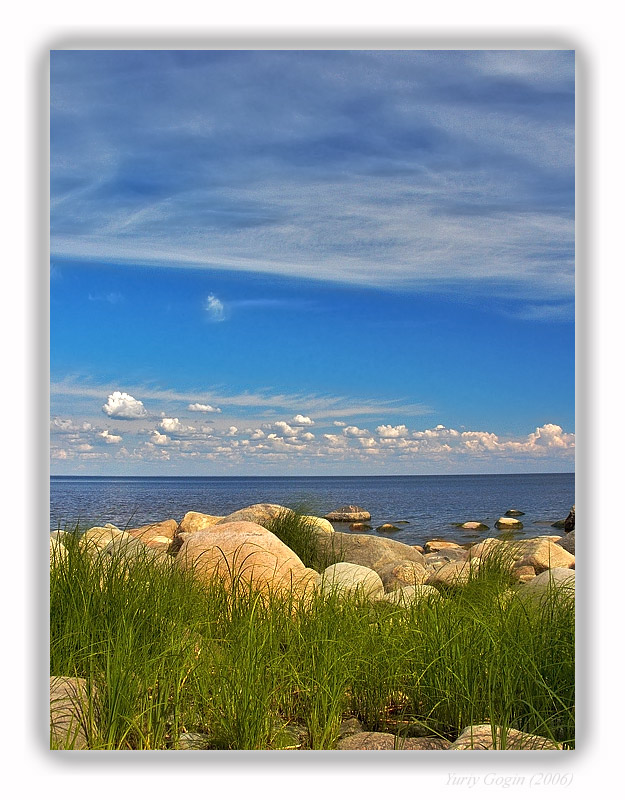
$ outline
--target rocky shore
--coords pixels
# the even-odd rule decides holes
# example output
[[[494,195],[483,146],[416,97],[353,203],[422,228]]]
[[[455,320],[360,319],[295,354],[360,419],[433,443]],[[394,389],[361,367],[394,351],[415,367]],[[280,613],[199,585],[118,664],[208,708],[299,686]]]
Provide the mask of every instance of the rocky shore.
[[[371,517],[365,510],[352,505],[320,517],[303,517],[320,550],[336,557],[322,572],[305,565],[299,556],[270,530],[276,520],[293,512],[280,505],[259,503],[222,517],[191,510],[179,521],[171,519],[123,531],[112,524],[88,529],[80,538],[78,547],[95,558],[122,556],[131,569],[133,560],[147,558],[164,563],[173,563],[183,571],[192,571],[196,579],[207,584],[218,578],[227,588],[248,586],[264,595],[289,595],[305,605],[314,595],[358,596],[403,607],[418,604],[426,598],[444,598],[446,593],[466,583],[495,560],[510,570],[514,583],[508,591],[533,602],[540,602],[554,586],[574,597],[575,577],[574,506],[566,520],[563,534],[520,539],[490,536],[468,545],[433,539],[422,546],[405,544],[381,535],[353,532],[345,533],[334,530],[333,521],[347,521],[360,524]],[[490,723],[464,730],[454,743],[425,736],[409,737],[398,743],[391,734],[352,729],[344,731],[338,749],[498,749]],[[60,743],[75,724],[75,699],[84,689],[76,679],[63,676],[51,677],[51,730]],[[558,743],[509,729],[504,746],[508,749],[559,749]],[[50,567],[67,557],[64,539],[72,534],[60,530],[50,532]],[[510,510],[498,521],[498,529],[513,531],[521,525],[519,511]],[[482,530],[480,522],[459,523],[466,529]],[[82,746],[78,735],[76,747]]]

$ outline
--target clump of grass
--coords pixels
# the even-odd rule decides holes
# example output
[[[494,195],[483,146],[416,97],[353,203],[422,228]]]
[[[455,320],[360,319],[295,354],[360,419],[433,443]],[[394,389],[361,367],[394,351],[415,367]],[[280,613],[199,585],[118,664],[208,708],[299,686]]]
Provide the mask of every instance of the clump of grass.
[[[360,597],[316,596],[307,605],[282,595],[264,596],[242,587],[228,590],[219,581],[206,586],[176,567],[174,558],[162,564],[146,557],[126,563],[122,552],[105,556],[84,552],[73,538],[67,541],[67,557],[54,563],[50,576],[51,674],[86,678],[84,722],[90,749],[176,749],[187,732],[201,736],[205,747],[217,749],[274,749],[290,745],[324,750],[335,748],[342,718],[355,714],[367,729],[400,733],[420,728],[453,740],[465,726],[489,721],[503,728],[513,727],[574,746],[574,605],[555,591],[540,603],[527,604],[506,586],[505,571],[494,562],[444,598],[427,598],[406,609]],[[284,731],[293,727],[304,730],[303,745],[293,745]]]
[[[334,536],[320,529],[314,518],[316,516],[303,506],[298,506],[294,510],[288,509],[282,512],[275,518],[263,525],[273,533],[285,544],[296,553],[306,566],[321,572],[329,566],[342,560],[342,551],[339,543],[341,534]]]

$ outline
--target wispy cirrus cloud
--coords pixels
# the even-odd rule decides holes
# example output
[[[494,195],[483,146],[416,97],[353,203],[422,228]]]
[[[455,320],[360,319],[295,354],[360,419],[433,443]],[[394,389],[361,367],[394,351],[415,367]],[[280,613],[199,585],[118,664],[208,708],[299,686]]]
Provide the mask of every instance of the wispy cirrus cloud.
[[[501,294],[572,296],[573,284],[574,55],[569,51],[204,51],[192,54],[174,51],[53,52],[51,105],[52,227],[52,256],[131,263],[229,268],[367,285],[443,289],[450,282],[492,283]],[[216,307],[211,307],[212,321],[222,321]]]

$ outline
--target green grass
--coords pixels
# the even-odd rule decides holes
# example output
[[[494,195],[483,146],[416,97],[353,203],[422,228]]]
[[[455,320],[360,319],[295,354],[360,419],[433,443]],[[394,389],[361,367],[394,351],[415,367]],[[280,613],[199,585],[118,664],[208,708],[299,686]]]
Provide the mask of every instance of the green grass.
[[[391,731],[400,737],[426,731],[452,741],[466,725],[486,722],[552,738],[574,747],[574,610],[572,602],[555,593],[543,604],[523,604],[510,589],[510,575],[496,557],[467,584],[451,589],[443,596],[403,610],[385,602],[370,603],[362,598],[316,597],[306,606],[284,597],[265,598],[240,588],[228,594],[219,583],[205,587],[171,564],[138,559],[128,568],[121,556],[93,558],[82,552],[75,537],[69,537],[67,559],[58,561],[50,573],[51,675],[84,676],[90,688],[83,712],[90,749],[167,749],[179,747],[186,731],[201,735],[208,749],[335,748],[341,720],[355,714],[367,730]],[[292,735],[295,728],[303,734],[300,742]]]

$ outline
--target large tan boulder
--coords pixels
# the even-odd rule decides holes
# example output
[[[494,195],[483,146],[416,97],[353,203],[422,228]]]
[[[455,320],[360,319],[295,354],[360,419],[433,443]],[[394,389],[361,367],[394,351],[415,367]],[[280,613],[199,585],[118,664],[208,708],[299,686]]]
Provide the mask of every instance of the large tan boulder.
[[[468,726],[461,732],[458,738],[451,746],[450,750],[562,750],[562,745],[551,740],[510,728],[504,732],[500,727],[495,726],[494,732],[490,723]]]
[[[314,529],[324,533],[334,533],[334,528],[329,520],[324,518],[310,515],[302,515],[302,520],[309,524]]]
[[[319,532],[319,543],[327,552],[331,551],[339,555],[336,561],[344,561],[368,567],[378,572],[384,567],[389,564],[405,560],[425,565],[424,556],[416,550],[412,546],[383,537],[367,534],[357,534],[336,532],[332,534]]]
[[[359,565],[346,562],[339,562],[328,567],[321,575],[320,589],[323,595],[335,595],[342,596],[359,595],[371,599],[376,599],[384,596],[384,586],[378,574],[372,569]]]
[[[378,573],[387,592],[403,587],[424,584],[428,576],[428,572],[425,566],[415,561],[401,560],[381,567]]]
[[[426,581],[426,585],[438,587],[439,586],[452,587],[466,584],[470,578],[477,573],[478,565],[476,561],[470,562],[453,562],[442,565],[429,575]]]
[[[442,599],[440,593],[436,587],[431,585],[414,585],[401,587],[384,595],[381,599],[385,601],[401,607],[407,608],[422,601],[434,598],[438,599]]]
[[[454,542],[449,541],[445,540],[431,540],[425,543],[424,550],[427,553],[436,553],[442,550],[451,549],[463,549],[460,545]]]
[[[241,521],[215,524],[207,530],[194,533],[185,538],[176,557],[176,563],[183,569],[192,570],[197,578],[206,583],[219,579],[230,589],[235,583],[244,590],[249,587],[264,594],[275,593],[283,594],[292,591],[297,595],[309,595],[321,579],[317,572],[306,567],[297,555],[272,533],[254,522]]]
[[[236,511],[224,517],[214,524],[220,525],[224,525],[236,522],[252,522],[262,526],[266,523],[271,521],[283,514],[291,512],[291,510],[281,505],[266,503],[258,503]]]
[[[522,584],[517,590],[517,597],[522,600],[536,601],[541,603],[554,594],[565,600],[575,601],[575,570],[563,568],[555,568],[543,572],[527,582]]]
[[[90,552],[97,552],[102,551],[113,541],[120,539],[126,538],[130,535],[110,523],[103,526],[96,526],[89,529],[84,533],[80,540],[80,547]]]
[[[126,532],[147,546],[159,550],[166,551],[171,544],[178,527],[177,521],[173,519],[167,520],[142,526],[138,528],[130,529]]]
[[[177,533],[188,532],[196,532],[209,527],[223,520],[224,516],[215,516],[193,511],[189,511],[184,516],[177,528]]]
[[[88,736],[89,702],[86,683],[85,679],[60,676],[50,676],[50,733],[51,745],[56,749],[69,749],[73,750],[88,749]]]
[[[531,566],[539,573],[547,569],[560,568],[570,569],[575,563],[575,556],[556,543],[551,541],[547,538],[541,538],[515,542],[514,550],[518,555],[514,567]]]
[[[50,568],[58,566],[67,561],[68,556],[68,552],[61,540],[50,536]]]
[[[398,737],[390,733],[380,732],[371,732],[367,731],[348,736],[340,740],[337,745],[337,750],[445,750],[450,748],[450,743],[443,739],[434,736],[420,737]]]

